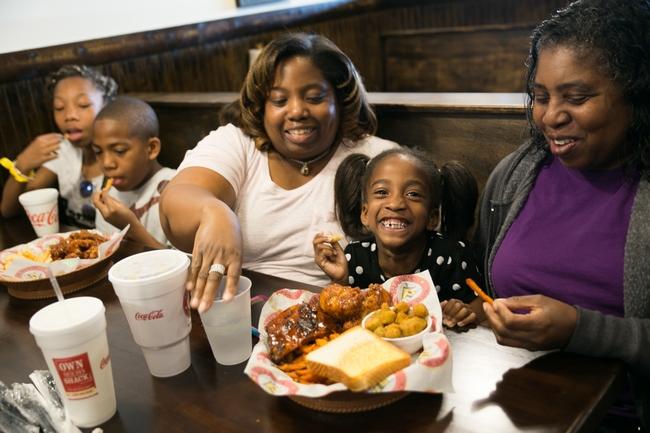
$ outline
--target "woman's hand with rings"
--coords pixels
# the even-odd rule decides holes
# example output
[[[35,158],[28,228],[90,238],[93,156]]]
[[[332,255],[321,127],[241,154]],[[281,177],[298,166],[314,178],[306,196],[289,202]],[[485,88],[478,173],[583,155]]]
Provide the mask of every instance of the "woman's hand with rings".
[[[211,206],[203,211],[201,221],[196,233],[192,256],[192,261],[188,278],[186,289],[192,292],[190,306],[201,312],[208,310],[214,302],[217,290],[224,276],[226,276],[225,289],[222,296],[223,300],[230,300],[236,293],[237,285],[241,271],[241,262],[242,242],[240,229],[235,215],[226,205],[221,206]]]
[[[216,263],[216,264],[211,265],[209,269],[209,273],[217,273],[222,275],[222,277],[225,273],[225,267],[224,265],[220,263]]]

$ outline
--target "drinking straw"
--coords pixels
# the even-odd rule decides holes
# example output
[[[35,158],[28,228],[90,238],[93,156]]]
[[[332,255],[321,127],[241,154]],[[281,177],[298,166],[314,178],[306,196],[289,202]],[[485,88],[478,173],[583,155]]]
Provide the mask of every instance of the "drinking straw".
[[[46,272],[50,281],[52,285],[58,301],[63,302],[64,300],[63,294],[59,284],[55,277],[49,268],[46,268]]]
[[[493,299],[484,292],[482,290],[471,278],[467,278],[466,281],[467,285],[474,291],[476,295],[483,299],[487,303],[491,304],[493,303]]]

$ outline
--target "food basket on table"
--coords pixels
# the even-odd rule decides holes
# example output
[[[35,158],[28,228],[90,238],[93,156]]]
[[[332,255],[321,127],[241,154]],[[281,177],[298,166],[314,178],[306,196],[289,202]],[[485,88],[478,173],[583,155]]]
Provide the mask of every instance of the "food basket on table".
[[[268,334],[265,326],[277,315],[296,305],[312,301],[319,294],[303,290],[282,289],[276,292],[269,298],[262,310],[259,323],[260,339],[254,348],[244,372],[267,393],[278,396],[286,396],[300,404],[309,408],[328,412],[357,412],[377,408],[398,400],[409,392],[441,393],[453,390],[451,381],[452,365],[451,348],[446,337],[442,332],[442,312],[435,288],[428,271],[416,274],[399,276],[387,280],[382,286],[390,295],[394,305],[403,300],[410,304],[423,303],[427,308],[431,317],[431,328],[423,335],[423,350],[412,354],[410,365],[386,377],[377,384],[363,392],[350,392],[343,383],[324,384],[316,383],[301,383],[295,380],[273,361],[267,344]]]
[[[11,247],[0,252],[0,284],[5,285],[10,295],[20,299],[44,299],[56,297],[49,280],[47,270],[56,276],[64,294],[74,292],[89,286],[103,278],[112,264],[111,258],[117,249],[128,228],[112,235],[105,235],[95,230],[82,230],[46,235],[28,243]],[[60,247],[58,252],[67,258],[53,260],[52,248],[56,246]],[[84,254],[75,253],[75,248],[83,250]],[[95,254],[86,254],[91,248]]]

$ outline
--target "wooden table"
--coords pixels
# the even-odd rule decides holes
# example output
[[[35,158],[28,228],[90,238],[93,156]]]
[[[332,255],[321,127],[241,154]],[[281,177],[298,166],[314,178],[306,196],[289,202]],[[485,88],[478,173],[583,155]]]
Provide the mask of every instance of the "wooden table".
[[[478,328],[465,333],[446,332],[452,344],[455,392],[441,395],[414,394],[381,409],[360,414],[331,414],[312,411],[288,399],[268,395],[243,374],[244,364],[227,367],[216,364],[197,314],[193,313],[193,328],[191,334],[192,365],[188,370],[172,378],[155,378],[149,374],[141,351],[132,339],[125,316],[109,282],[103,281],[69,296],[93,296],[102,300],[106,307],[108,335],[118,406],[117,414],[102,426],[105,433],[122,432],[234,432],[322,433],[401,432],[592,432],[611,403],[622,382],[623,364],[610,360],[591,358],[559,352],[543,354],[499,346],[488,329]],[[49,301],[25,301],[12,298],[0,287],[0,380],[6,383],[29,382],[28,375],[33,370],[46,368],[45,362],[28,329],[29,318]],[[31,239],[34,235],[24,220],[0,220],[0,249]],[[245,272],[253,281],[253,294],[270,294],[281,287],[310,288],[302,284],[252,272]],[[139,246],[125,244],[116,255],[122,257],[138,251]],[[261,308],[259,303],[254,309],[254,322]]]

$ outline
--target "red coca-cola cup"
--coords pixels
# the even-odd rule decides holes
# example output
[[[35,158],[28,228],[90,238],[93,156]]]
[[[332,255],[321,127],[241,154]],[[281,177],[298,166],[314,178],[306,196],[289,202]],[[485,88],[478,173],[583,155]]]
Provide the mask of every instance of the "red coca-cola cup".
[[[59,232],[58,201],[58,190],[54,188],[44,188],[23,193],[19,197],[19,201],[24,208],[29,219],[38,237]]]
[[[189,340],[189,334],[191,330],[191,321],[187,296],[184,286],[190,261],[185,254],[177,250],[153,250],[127,257],[110,268],[108,276],[119,299],[135,341],[141,348],[147,365],[151,374],[158,377],[167,377],[176,375],[187,369],[191,364]]]

